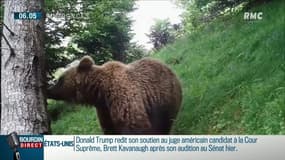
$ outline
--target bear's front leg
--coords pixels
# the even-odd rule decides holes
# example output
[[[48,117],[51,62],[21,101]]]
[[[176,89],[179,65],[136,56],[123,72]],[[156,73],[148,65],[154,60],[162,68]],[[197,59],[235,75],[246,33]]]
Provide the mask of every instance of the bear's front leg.
[[[97,116],[99,120],[100,124],[102,130],[105,135],[118,134],[114,127],[113,123],[112,122],[112,118],[111,120],[110,114],[106,107],[97,107],[96,105]]]
[[[121,105],[111,106],[110,114],[115,130],[118,134],[151,134],[151,131],[152,127],[148,116],[146,112],[144,107],[140,106],[132,105],[129,103],[125,105]]]

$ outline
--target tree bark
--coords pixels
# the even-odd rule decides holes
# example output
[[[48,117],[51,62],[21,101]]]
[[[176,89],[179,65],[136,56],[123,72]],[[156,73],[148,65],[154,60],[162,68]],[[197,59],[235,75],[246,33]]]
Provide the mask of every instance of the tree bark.
[[[6,134],[15,131],[19,134],[35,134],[48,133],[50,129],[49,124],[46,107],[46,99],[44,93],[43,95],[45,81],[44,66],[44,57],[43,48],[44,44],[43,40],[44,26],[44,20],[43,16],[40,20],[14,20],[14,12],[29,12],[42,11],[44,2],[44,0],[5,0],[4,23],[14,34],[14,36],[7,28],[3,27],[3,35],[7,38],[9,45],[3,38],[2,39],[2,46],[1,53],[2,51],[1,64],[1,97],[2,101],[1,108],[1,134]],[[13,50],[8,49],[10,44]]]

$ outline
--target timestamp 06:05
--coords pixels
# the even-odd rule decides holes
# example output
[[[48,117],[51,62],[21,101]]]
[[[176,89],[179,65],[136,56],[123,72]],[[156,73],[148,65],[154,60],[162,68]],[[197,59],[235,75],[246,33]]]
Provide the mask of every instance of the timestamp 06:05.
[[[17,20],[38,20],[42,18],[42,13],[40,12],[14,12],[14,19]]]

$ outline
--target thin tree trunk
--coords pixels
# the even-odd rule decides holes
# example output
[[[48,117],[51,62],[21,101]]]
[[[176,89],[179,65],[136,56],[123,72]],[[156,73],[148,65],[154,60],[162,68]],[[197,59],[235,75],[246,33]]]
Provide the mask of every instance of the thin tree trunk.
[[[3,27],[3,34],[8,40],[9,44],[4,39],[2,39],[1,75],[1,96],[2,100],[1,109],[1,134],[7,134],[15,130],[19,134],[36,134],[49,132],[49,126],[46,108],[46,99],[43,93],[45,76],[44,75],[44,62],[43,45],[44,17],[40,20],[14,20],[14,12],[29,12],[42,11],[44,0],[5,0],[4,23],[15,35],[12,34],[7,28]],[[9,49],[9,45],[12,47],[13,51]]]
[[[3,25],[3,12],[4,0],[1,0],[0,3],[0,11],[1,9],[0,14],[0,24],[1,22],[0,27],[0,32],[3,33],[2,31]],[[1,128],[1,89],[0,91],[0,130]],[[1,50],[2,46],[0,42],[0,55],[2,55]],[[0,71],[1,69],[1,60],[0,62]],[[2,38],[2,34],[1,33],[0,35],[1,35],[0,38],[1,39]],[[0,75],[0,81],[1,79],[1,73]],[[0,88],[1,86],[1,80],[0,82]]]

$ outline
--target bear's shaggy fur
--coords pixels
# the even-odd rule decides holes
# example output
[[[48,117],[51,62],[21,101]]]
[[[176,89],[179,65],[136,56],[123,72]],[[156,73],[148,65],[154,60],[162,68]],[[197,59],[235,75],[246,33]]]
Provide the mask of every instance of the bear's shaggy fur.
[[[181,85],[175,74],[165,65],[154,59],[146,58],[139,60],[129,64],[125,64],[114,61],[108,62],[100,66],[95,65],[91,57],[85,55],[76,66],[72,66],[65,71],[56,84],[48,89],[48,94],[49,98],[95,105],[97,110],[98,117],[104,134],[169,134],[171,126],[177,115],[181,104],[182,96]]]

